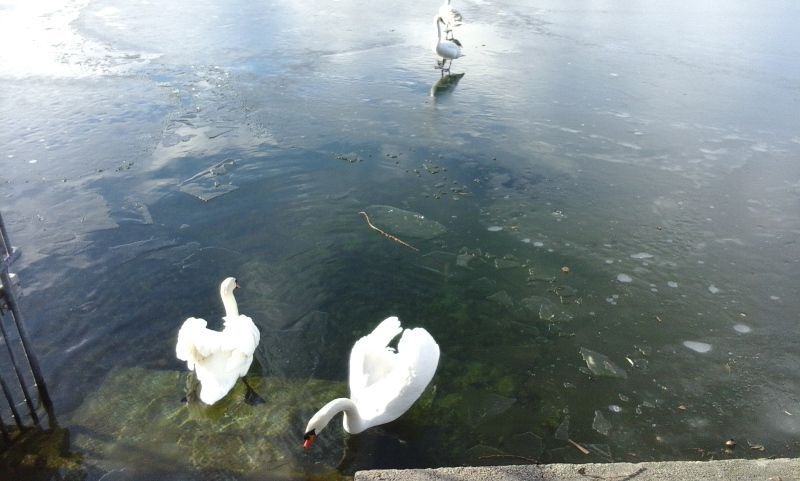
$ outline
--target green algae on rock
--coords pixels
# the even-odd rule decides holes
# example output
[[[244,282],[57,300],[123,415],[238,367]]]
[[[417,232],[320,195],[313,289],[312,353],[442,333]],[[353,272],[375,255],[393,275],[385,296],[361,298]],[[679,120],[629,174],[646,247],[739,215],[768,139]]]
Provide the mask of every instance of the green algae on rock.
[[[248,377],[249,383],[266,401],[264,405],[251,406],[243,402],[245,387],[239,381],[227,396],[213,406],[181,402],[186,383],[187,373],[151,370],[135,367],[113,369],[98,390],[89,396],[70,421],[73,426],[73,449],[85,454],[87,462],[93,462],[105,470],[128,465],[145,466],[165,472],[189,469],[208,469],[247,473],[262,471],[284,470],[294,463],[300,444],[302,426],[314,407],[346,393],[345,384],[330,381]]]

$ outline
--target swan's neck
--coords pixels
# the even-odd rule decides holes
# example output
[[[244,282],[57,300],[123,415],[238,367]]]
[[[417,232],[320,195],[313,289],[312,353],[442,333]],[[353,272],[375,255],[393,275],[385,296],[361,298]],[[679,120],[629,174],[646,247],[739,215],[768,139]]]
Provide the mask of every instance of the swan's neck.
[[[308,424],[307,432],[313,429],[318,433],[330,422],[332,418],[340,412],[344,412],[343,424],[345,429],[348,433],[355,434],[364,431],[367,427],[358,412],[356,405],[348,398],[339,398],[331,401],[320,409],[311,419]]]
[[[226,313],[225,317],[234,317],[239,316],[238,307],[236,300],[232,291],[228,291],[222,290],[221,295],[222,300]]]
[[[439,17],[437,17],[435,21],[436,26],[437,30],[437,39],[440,43],[441,41],[441,27],[440,22],[441,18]]]

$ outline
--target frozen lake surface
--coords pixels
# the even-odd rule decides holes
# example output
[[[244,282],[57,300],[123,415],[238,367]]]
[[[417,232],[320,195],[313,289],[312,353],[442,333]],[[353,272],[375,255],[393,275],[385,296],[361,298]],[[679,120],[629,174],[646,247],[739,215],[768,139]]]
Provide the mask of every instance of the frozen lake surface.
[[[797,331],[800,277],[800,5],[792,1],[703,1],[677,5],[652,1],[611,3],[454,0],[466,23],[455,31],[467,55],[453,62],[451,76],[439,73],[431,46],[438,0],[382,4],[360,0],[287,2],[39,1],[0,5],[0,168],[0,210],[22,257],[14,266],[21,279],[21,305],[62,423],[75,436],[71,447],[102,473],[115,469],[163,479],[190,470],[261,480],[373,468],[432,467],[520,462],[521,457],[549,462],[674,460],[800,456],[800,335]],[[328,428],[308,452],[301,450],[304,424],[333,390],[346,390],[347,360],[353,342],[391,314],[408,327],[426,327],[442,348],[440,368],[422,402],[400,420],[346,440],[340,429]],[[219,282],[230,275],[240,280],[239,308],[259,325],[262,341],[250,374],[285,398],[241,416],[258,429],[236,426],[235,417],[186,410],[179,374],[187,371],[173,353],[182,320],[197,315],[220,327]],[[194,431],[202,440],[187,446],[168,422],[207,419]],[[129,452],[153,445],[161,463]],[[152,422],[140,422],[150,403],[162,406]],[[103,448],[86,440],[88,432],[102,433]],[[120,417],[100,427],[93,419]],[[567,441],[589,447],[588,457]]]

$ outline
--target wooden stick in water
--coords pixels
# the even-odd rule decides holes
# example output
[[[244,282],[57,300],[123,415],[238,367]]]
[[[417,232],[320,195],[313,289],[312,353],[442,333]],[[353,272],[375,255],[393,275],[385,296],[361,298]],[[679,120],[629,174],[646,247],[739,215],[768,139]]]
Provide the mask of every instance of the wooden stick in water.
[[[415,251],[419,251],[418,249],[412,246],[392,235],[387,233],[373,225],[370,221],[366,212],[362,211],[358,212],[364,216],[367,223],[370,227],[378,232],[383,235]]]
[[[585,448],[577,443],[571,440],[572,439],[567,439],[567,441],[577,449],[582,452],[582,453],[587,455],[591,452]]]

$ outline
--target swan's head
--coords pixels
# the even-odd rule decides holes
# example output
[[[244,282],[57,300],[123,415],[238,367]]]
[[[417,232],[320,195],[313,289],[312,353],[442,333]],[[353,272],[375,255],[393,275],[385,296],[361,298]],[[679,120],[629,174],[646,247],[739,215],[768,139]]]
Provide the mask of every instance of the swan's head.
[[[303,437],[304,441],[303,448],[308,449],[311,445],[315,437],[322,429],[326,427],[333,417],[340,412],[345,411],[346,415],[349,411],[354,416],[358,417],[355,406],[349,399],[343,398],[339,398],[331,401],[324,406],[312,416],[308,423]]]
[[[303,446],[304,449],[308,449],[311,445],[316,435],[316,433],[315,429],[311,429],[311,430],[306,432],[303,437],[304,441]]]
[[[321,431],[329,422],[335,413],[328,410],[327,405],[319,411],[309,420],[303,437],[304,441],[303,445],[304,449],[308,449],[311,445],[318,431]]]
[[[221,287],[221,293],[233,293],[234,289],[241,288],[234,277],[228,277],[222,282]]]

